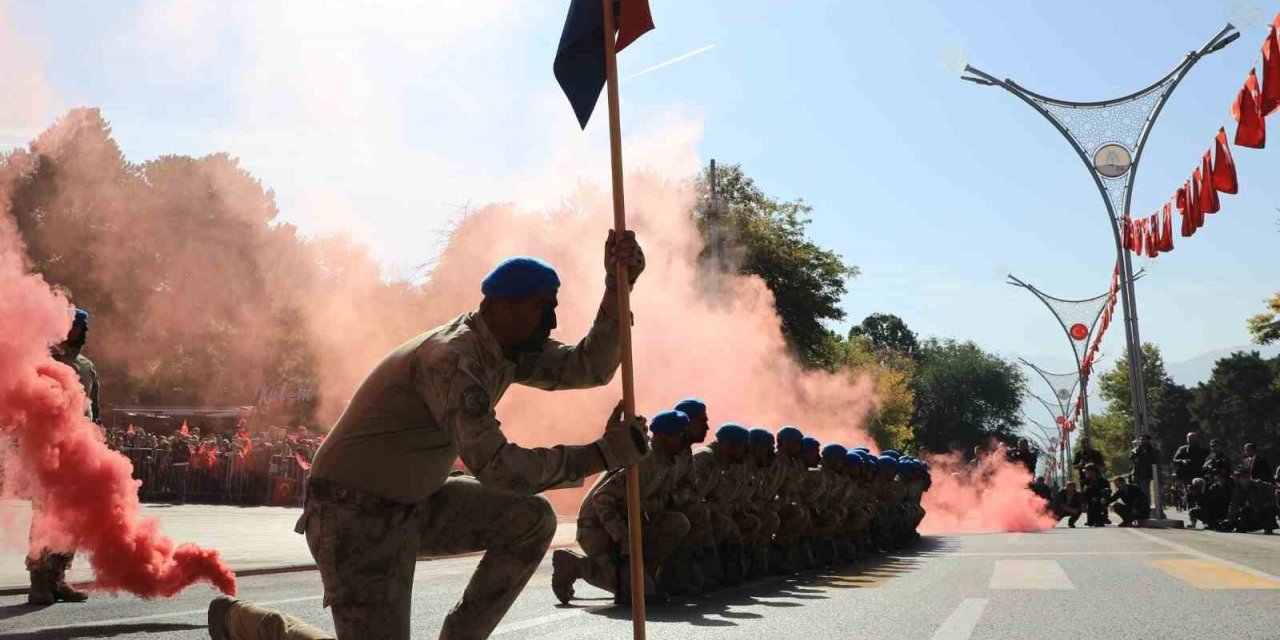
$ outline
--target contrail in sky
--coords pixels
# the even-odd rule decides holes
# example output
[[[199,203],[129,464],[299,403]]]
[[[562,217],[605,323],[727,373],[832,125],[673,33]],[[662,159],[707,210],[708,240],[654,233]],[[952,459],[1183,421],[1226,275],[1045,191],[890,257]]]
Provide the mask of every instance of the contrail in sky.
[[[711,44],[691,51],[637,72],[625,77],[624,80],[628,81],[635,78],[652,72],[676,63],[683,61],[701,54],[714,48],[717,45]]]

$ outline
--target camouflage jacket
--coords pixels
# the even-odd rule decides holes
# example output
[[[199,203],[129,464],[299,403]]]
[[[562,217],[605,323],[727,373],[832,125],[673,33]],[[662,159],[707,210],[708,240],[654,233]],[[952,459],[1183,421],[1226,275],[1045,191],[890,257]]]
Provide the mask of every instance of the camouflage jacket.
[[[444,482],[458,457],[482,483],[510,492],[531,494],[558,487],[581,485],[587,465],[589,445],[528,448],[508,442],[494,409],[513,382],[545,390],[579,389],[600,386],[610,381],[619,363],[620,354],[616,322],[599,316],[586,336],[574,346],[550,340],[541,352],[510,361],[480,315],[473,311],[408,341],[386,356],[364,380],[314,458],[311,477],[338,483],[394,502],[417,503],[435,493]]]

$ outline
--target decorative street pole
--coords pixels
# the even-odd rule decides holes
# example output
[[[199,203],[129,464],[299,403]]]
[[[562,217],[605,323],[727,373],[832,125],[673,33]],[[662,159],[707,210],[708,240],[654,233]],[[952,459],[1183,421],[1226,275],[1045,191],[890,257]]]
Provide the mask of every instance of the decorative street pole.
[[[1074,149],[1092,176],[1103,200],[1112,226],[1116,249],[1121,263],[1120,288],[1124,311],[1133,414],[1137,434],[1150,433],[1142,369],[1142,355],[1131,257],[1122,244],[1122,221],[1129,213],[1135,176],[1150,130],[1170,95],[1182,79],[1201,58],[1222,49],[1240,36],[1235,27],[1229,24],[1197,51],[1192,51],[1166,76],[1144,89],[1115,99],[1093,102],[1076,102],[1057,99],[1035,93],[1008,79],[1000,80],[969,65],[965,66],[963,79],[983,85],[1001,87],[1019,98],[1047,119]],[[1156,518],[1164,518],[1157,476],[1155,490]]]

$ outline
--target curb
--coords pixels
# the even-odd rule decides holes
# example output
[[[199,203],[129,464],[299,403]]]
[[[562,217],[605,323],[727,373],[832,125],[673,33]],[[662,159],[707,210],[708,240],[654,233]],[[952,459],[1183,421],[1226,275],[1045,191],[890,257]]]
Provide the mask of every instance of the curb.
[[[241,571],[234,571],[237,578],[311,571],[316,570],[317,566],[313,563],[263,567],[248,569]],[[467,553],[442,556],[422,556],[418,558],[418,562],[480,556],[485,552],[471,552]],[[27,595],[30,586],[12,586],[10,587],[0,587],[0,597]],[[567,543],[553,543],[548,550],[577,546],[575,542]],[[88,588],[93,583],[85,582],[73,583],[73,586],[80,588]]]

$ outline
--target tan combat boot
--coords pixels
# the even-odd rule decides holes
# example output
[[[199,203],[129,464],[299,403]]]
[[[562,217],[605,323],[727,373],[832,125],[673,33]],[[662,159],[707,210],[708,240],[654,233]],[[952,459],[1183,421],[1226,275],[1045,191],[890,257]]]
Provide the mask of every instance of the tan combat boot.
[[[42,606],[53,605],[57,601],[52,591],[51,572],[44,570],[33,570],[29,572],[31,585],[28,595],[28,604]]]

